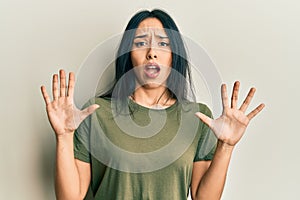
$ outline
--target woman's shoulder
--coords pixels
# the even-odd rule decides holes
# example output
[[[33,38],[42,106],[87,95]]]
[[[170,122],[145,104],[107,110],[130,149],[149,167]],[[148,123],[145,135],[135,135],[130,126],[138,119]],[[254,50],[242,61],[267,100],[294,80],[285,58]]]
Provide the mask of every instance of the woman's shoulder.
[[[199,111],[205,114],[209,114],[207,113],[211,114],[211,110],[210,109],[206,104],[202,103],[197,103],[199,106]]]
[[[193,108],[197,109],[197,112],[200,112],[209,116],[212,116],[212,113],[210,109],[206,104],[201,102],[196,102],[186,101],[181,104],[187,108]]]
[[[110,105],[111,103],[111,98],[107,97],[94,97],[92,98],[91,98],[84,104],[82,108],[84,109],[85,108],[91,105],[96,104],[103,107],[103,106],[106,107]]]

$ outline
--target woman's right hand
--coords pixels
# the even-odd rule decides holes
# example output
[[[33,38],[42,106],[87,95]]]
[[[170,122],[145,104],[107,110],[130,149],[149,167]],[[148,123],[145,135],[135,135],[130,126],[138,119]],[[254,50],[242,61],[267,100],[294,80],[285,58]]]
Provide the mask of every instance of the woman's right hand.
[[[46,104],[46,109],[49,121],[52,127],[55,132],[57,137],[62,136],[66,134],[72,134],[79,125],[86,117],[94,112],[100,105],[94,104],[83,110],[79,110],[74,104],[73,94],[74,94],[75,77],[74,73],[70,72],[69,74],[68,87],[66,81],[66,76],[64,70],[60,70],[59,75],[60,83],[58,83],[58,74],[54,74],[53,76],[52,89],[53,99],[52,102],[46,90],[45,86],[41,86],[41,91]]]

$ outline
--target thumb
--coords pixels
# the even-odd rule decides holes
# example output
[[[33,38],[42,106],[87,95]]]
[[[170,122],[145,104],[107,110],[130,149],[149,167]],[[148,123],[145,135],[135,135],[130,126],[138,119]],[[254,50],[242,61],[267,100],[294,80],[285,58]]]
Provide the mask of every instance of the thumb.
[[[212,128],[212,122],[213,120],[211,118],[200,112],[196,112],[195,115],[208,126],[211,128]]]
[[[88,116],[94,112],[94,111],[100,107],[98,104],[94,104],[90,106],[81,111],[82,112],[82,116],[81,117],[83,121],[87,116]]]

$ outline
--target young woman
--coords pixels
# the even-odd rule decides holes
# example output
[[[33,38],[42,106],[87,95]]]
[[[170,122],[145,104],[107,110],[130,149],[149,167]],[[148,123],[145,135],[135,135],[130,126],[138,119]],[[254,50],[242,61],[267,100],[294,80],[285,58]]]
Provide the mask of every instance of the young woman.
[[[265,104],[261,104],[248,114],[244,114],[255,92],[252,87],[242,105],[238,108],[237,103],[240,83],[235,81],[230,103],[228,99],[225,83],[221,87],[221,91],[223,110],[222,115],[214,120],[209,109],[205,105],[189,101],[187,97],[187,89],[191,82],[189,81],[190,73],[183,42],[176,25],[170,16],[161,10],[152,11],[142,11],[133,16],[126,27],[118,52],[116,62],[116,83],[109,93],[101,97],[97,97],[88,102],[83,110],[77,109],[73,102],[73,96],[75,80],[74,74],[70,72],[67,85],[67,78],[63,70],[53,76],[53,101],[48,95],[43,85],[41,89],[46,105],[48,117],[56,136],[56,170],[55,185],[57,199],[118,199],[131,200],[152,199],[157,200],[166,199],[179,200],[186,199],[190,187],[192,199],[220,199],[225,182],[227,170],[234,147],[243,135],[251,119],[263,109]],[[171,150],[166,150],[166,146],[172,146]],[[128,126],[121,128],[124,121]],[[136,125],[129,125],[131,119]],[[211,137],[212,131],[215,137]],[[178,143],[178,134],[180,138]],[[158,124],[163,121],[162,125]]]

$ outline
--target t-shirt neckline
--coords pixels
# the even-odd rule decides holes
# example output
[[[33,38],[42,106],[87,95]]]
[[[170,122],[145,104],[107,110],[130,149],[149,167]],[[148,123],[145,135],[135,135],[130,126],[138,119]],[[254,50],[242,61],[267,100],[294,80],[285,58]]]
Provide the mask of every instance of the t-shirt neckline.
[[[158,108],[152,107],[147,107],[139,104],[130,98],[128,98],[129,107],[130,106],[139,107],[137,108],[145,110],[149,111],[147,110],[158,111],[166,111],[171,110],[177,106],[178,102],[176,99],[175,103],[167,107]]]

